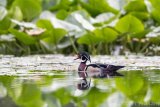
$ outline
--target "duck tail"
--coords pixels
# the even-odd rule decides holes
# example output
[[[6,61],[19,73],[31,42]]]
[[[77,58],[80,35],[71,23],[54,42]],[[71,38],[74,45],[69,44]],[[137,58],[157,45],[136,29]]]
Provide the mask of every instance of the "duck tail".
[[[115,71],[125,67],[126,66],[115,66]]]
[[[117,72],[115,72],[115,76],[125,76]]]
[[[110,65],[108,70],[111,71],[116,71],[126,66],[120,66]]]

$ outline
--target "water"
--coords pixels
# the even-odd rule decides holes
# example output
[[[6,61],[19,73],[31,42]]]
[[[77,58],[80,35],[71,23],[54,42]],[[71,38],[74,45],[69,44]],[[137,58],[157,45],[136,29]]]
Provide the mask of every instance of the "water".
[[[77,85],[82,83],[82,79],[78,78],[77,71],[31,71],[27,74],[22,74],[15,76],[0,75],[0,107],[133,107],[149,105],[156,106],[160,106],[160,70],[140,70],[124,71],[122,70],[118,72],[123,73],[124,77],[101,78],[87,78],[86,81],[88,84],[90,81],[90,86],[88,89],[82,90]]]

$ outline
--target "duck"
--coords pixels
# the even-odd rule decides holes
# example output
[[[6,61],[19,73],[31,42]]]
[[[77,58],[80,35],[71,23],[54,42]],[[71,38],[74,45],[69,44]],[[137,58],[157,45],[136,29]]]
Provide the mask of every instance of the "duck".
[[[116,71],[118,70],[125,67],[126,66],[113,65],[107,64],[97,63],[93,63],[92,65],[91,60],[89,53],[84,51],[83,51],[78,53],[76,58],[75,59],[75,60],[80,59],[81,61],[78,68],[78,73],[79,77],[84,78],[91,77],[100,78],[104,78],[108,77],[107,78],[115,76],[124,76]],[[88,60],[90,63],[91,64],[87,64]]]

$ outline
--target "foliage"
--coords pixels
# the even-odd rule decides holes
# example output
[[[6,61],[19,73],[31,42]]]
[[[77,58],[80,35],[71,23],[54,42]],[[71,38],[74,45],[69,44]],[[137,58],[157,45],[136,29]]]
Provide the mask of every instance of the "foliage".
[[[5,35],[13,35],[14,41],[9,40],[5,41],[0,39],[0,48],[0,54],[7,54],[22,55],[40,53],[55,53],[59,52],[65,54],[74,52],[78,50],[84,50],[88,51],[93,54],[114,54],[117,50],[117,46],[122,47],[118,50],[118,54],[125,54],[126,52],[141,53],[145,55],[160,55],[159,46],[160,45],[158,41],[160,36],[158,32],[160,32],[159,26],[160,24],[159,6],[160,0],[126,0],[115,0],[114,2],[110,2],[110,0],[101,0],[101,2],[98,0],[48,0],[27,0],[24,2],[21,0],[0,0],[0,36]],[[156,32],[153,30],[157,29]]]

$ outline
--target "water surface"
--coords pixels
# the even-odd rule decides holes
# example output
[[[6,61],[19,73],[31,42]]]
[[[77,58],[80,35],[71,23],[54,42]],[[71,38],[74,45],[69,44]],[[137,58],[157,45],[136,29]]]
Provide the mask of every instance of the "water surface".
[[[91,83],[89,88],[85,90],[81,90],[76,87],[81,81],[77,74],[77,71],[31,71],[27,74],[22,74],[15,76],[6,76],[4,75],[0,76],[0,107],[136,107],[140,105],[152,105],[154,106],[160,104],[160,70],[134,70],[130,71],[119,71],[124,75],[123,77],[103,78],[104,79],[99,78],[87,78],[87,83],[91,79]]]

